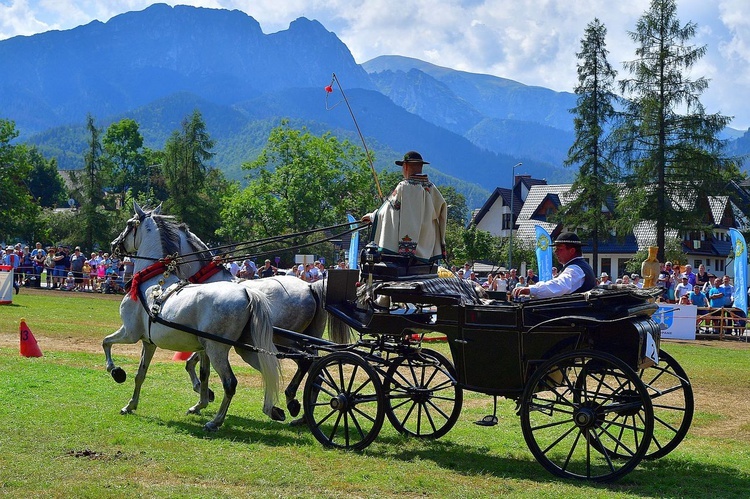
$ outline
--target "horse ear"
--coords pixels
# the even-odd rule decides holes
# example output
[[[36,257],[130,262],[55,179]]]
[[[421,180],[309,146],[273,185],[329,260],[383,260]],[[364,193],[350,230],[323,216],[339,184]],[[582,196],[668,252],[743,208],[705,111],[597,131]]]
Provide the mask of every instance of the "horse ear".
[[[154,215],[161,215],[162,203],[160,203],[156,208],[152,210],[151,214]]]
[[[133,201],[135,213],[139,218],[144,218],[146,215],[142,208],[138,205],[138,204],[135,200]]]

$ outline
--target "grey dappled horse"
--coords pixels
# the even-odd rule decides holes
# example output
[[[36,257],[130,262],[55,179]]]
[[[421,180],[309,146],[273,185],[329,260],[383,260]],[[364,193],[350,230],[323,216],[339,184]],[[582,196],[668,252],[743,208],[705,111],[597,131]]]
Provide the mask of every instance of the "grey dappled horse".
[[[120,412],[126,415],[137,408],[141,389],[148,367],[157,347],[178,351],[200,351],[214,367],[222,382],[224,396],[214,419],[205,425],[205,430],[216,430],[223,423],[238,383],[229,363],[228,356],[231,345],[184,331],[179,328],[153,321],[146,310],[158,310],[158,316],[166,321],[220,337],[233,344],[240,357],[261,372],[265,388],[263,412],[274,420],[284,420],[284,412],[273,405],[277,401],[281,372],[273,337],[270,308],[267,297],[260,292],[235,283],[226,282],[194,285],[179,284],[177,275],[171,274],[165,277],[158,267],[159,261],[165,254],[163,243],[153,217],[159,213],[159,209],[146,213],[135,203],[135,216],[129,220],[125,229],[112,243],[113,251],[118,250],[135,255],[135,268],[131,291],[124,297],[120,307],[120,313],[123,324],[116,332],[106,337],[103,342],[107,370],[121,383],[125,378],[124,372],[114,364],[111,355],[112,344],[142,342],[142,355],[131,400]],[[187,412],[197,414],[208,405],[208,386],[200,389],[200,401]],[[208,376],[209,362],[201,367],[202,375]],[[158,273],[150,272],[155,266]]]
[[[340,320],[325,311],[325,280],[308,283],[293,276],[278,276],[260,279],[236,280],[222,265],[218,272],[206,279],[203,283],[236,281],[249,288],[260,291],[268,297],[271,308],[271,321],[273,326],[321,339],[325,332],[327,320],[331,340],[337,343],[348,343],[350,339],[350,329]],[[177,276],[183,279],[190,279],[212,262],[213,254],[207,245],[184,224],[178,224],[170,217],[162,215],[158,210],[145,215],[152,218],[165,252],[162,256],[171,255],[183,255],[174,271]],[[304,359],[295,359],[297,367],[294,375],[285,391],[287,407],[292,416],[298,416],[301,407],[295,396],[309,367]],[[187,360],[186,369],[190,376],[195,391],[199,393],[203,384],[196,374],[196,365],[201,361],[201,368],[208,364],[202,352],[196,352]],[[294,347],[282,337],[277,335],[273,338],[276,344]],[[213,394],[209,391],[209,397]]]

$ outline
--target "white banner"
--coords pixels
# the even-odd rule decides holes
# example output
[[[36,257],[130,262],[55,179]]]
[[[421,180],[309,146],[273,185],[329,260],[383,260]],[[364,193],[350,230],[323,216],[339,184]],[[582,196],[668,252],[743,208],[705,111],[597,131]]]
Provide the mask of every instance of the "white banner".
[[[653,314],[652,319],[660,326],[662,339],[675,339],[694,340],[696,331],[697,310],[697,306],[693,305],[682,305],[661,303],[658,310]]]
[[[13,284],[14,274],[12,270],[10,272],[6,271],[0,271],[0,304],[8,304],[12,303],[13,290]]]

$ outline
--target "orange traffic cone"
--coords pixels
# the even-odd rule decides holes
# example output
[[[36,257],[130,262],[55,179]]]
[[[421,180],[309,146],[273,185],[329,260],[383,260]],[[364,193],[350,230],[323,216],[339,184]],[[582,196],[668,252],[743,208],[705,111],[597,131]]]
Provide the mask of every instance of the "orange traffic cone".
[[[20,324],[20,355],[27,357],[42,357],[43,355],[34,336],[26,324],[25,319],[21,319]]]
[[[194,352],[176,352],[174,355],[172,360],[177,361],[184,361],[188,359],[192,354]]]

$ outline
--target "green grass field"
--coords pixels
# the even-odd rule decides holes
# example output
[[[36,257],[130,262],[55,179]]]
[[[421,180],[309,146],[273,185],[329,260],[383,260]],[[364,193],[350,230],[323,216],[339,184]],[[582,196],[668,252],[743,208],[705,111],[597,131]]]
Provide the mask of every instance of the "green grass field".
[[[0,436],[0,495],[14,497],[310,497],[484,497],[504,495],[514,497],[748,497],[750,479],[750,346],[735,342],[672,342],[661,345],[688,371],[696,394],[696,416],[688,437],[674,452],[659,460],[642,462],[634,471],[615,484],[601,485],[561,480],[549,474],[535,460],[524,441],[513,401],[500,400],[499,426],[484,428],[472,423],[491,411],[492,401],[488,396],[467,393],[460,421],[445,437],[433,441],[402,437],[386,422],[377,440],[363,452],[347,452],[324,449],[305,427],[272,422],[261,413],[262,394],[258,386],[259,375],[247,365],[233,364],[241,382],[224,426],[216,433],[206,434],[201,427],[213,416],[217,404],[211,404],[202,415],[186,415],[186,409],[197,401],[181,363],[172,361],[170,352],[159,356],[151,366],[137,413],[122,417],[119,412],[129,399],[138,362],[137,350],[114,346],[113,355],[130,376],[122,386],[115,383],[105,370],[100,340],[119,326],[118,301],[106,297],[50,291],[23,292],[9,306],[0,306]],[[40,358],[21,358],[18,347],[18,321],[24,317],[45,355]],[[444,344],[436,347],[448,354]],[[212,387],[220,386],[213,376]]]

